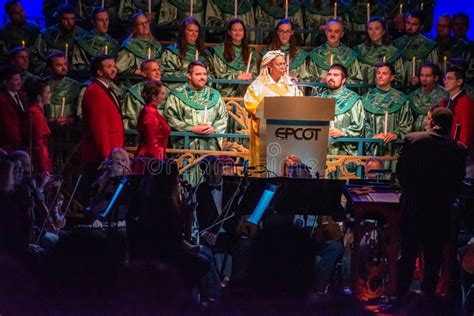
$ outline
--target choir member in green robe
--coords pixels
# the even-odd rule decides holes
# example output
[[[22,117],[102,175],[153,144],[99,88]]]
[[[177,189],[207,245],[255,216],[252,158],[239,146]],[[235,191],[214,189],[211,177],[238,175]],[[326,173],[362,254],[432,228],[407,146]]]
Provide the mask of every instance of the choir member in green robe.
[[[144,59],[148,59],[159,60],[162,52],[162,47],[152,34],[150,30],[150,22],[146,15],[142,13],[137,13],[132,16],[131,23],[133,27],[132,32],[129,36],[123,43],[118,53],[117,62],[118,74],[134,74],[139,75],[141,71],[140,66]]]
[[[261,27],[269,28],[274,27],[278,24],[280,20],[285,19],[291,19],[293,22],[295,27],[299,28],[303,28],[304,26],[302,7],[300,0],[256,0],[255,14],[256,26]],[[288,3],[288,14],[289,15],[285,16],[285,3]]]
[[[47,69],[46,66],[46,60],[49,54],[53,51],[67,51],[67,58],[71,57],[74,47],[74,38],[81,36],[86,32],[82,28],[76,25],[75,9],[71,4],[67,3],[60,5],[57,12],[58,23],[42,30],[37,38],[33,47],[32,48],[32,72],[43,77]]]
[[[238,18],[243,21],[243,24],[251,28],[255,28],[255,23],[253,5],[253,0],[241,0],[237,1],[237,16],[234,17],[235,4],[235,0],[207,0],[206,11],[206,26],[212,26],[225,27],[228,21],[234,18]],[[255,33],[246,34],[247,37],[252,43],[255,39]],[[212,34],[216,33],[219,34],[219,32],[212,31]],[[211,29],[209,32],[211,33]]]
[[[187,73],[187,68],[190,62],[197,60],[207,63],[209,54],[205,47],[200,24],[194,17],[186,17],[182,22],[178,36],[177,42],[166,47],[161,59],[161,64],[163,76],[167,78],[173,78],[186,79]],[[181,85],[178,83],[168,83],[167,85],[170,90]]]
[[[95,28],[74,40],[76,41],[72,56],[72,69],[77,76],[88,76],[90,71],[90,65],[93,58],[103,54],[112,56],[116,56],[118,48],[118,42],[107,33],[109,25],[109,15],[107,10],[103,8],[98,8],[93,11],[92,18],[92,23]]]
[[[5,11],[9,19],[9,21],[0,28],[0,40],[5,41],[7,51],[19,46],[28,47],[33,45],[41,29],[39,25],[32,23],[26,21],[26,17],[22,3],[18,0],[7,0],[5,3]]]
[[[286,54],[287,64],[289,60],[289,75],[293,77],[298,81],[309,81],[309,74],[307,64],[307,60],[308,52],[298,47],[297,40],[294,30],[295,27],[293,21],[289,19],[281,19],[275,27],[272,37],[272,41],[268,49],[264,51],[264,54],[269,51],[274,51],[278,50]]]
[[[395,78],[395,71],[392,65],[386,63],[382,63],[377,67],[376,76],[376,80],[377,86],[364,95],[362,99],[364,108],[366,112],[365,127],[366,138],[382,139],[385,144],[387,144],[398,139],[403,139],[404,136],[411,131],[413,123],[413,116],[407,101],[407,97],[404,93],[393,88],[392,83]],[[390,154],[388,146],[381,146],[371,146],[371,153],[377,155]],[[392,148],[391,154],[395,154]]]
[[[362,75],[359,63],[356,54],[353,50],[341,43],[341,40],[344,35],[344,27],[341,21],[336,19],[332,19],[326,24],[325,33],[327,39],[326,43],[316,48],[310,52],[309,71],[311,81],[324,81],[326,73],[331,64],[338,63],[343,65],[348,71],[348,83],[362,83]]]
[[[190,15],[191,11],[191,6],[190,8],[191,1],[187,0],[161,0],[160,8],[159,12],[158,21],[159,25],[170,25],[177,26],[184,19]],[[201,24],[204,20],[204,4],[202,0],[193,0],[192,17],[196,19]]]
[[[77,81],[67,76],[68,70],[68,64],[63,53],[61,52],[54,52],[47,56],[47,65],[49,69],[50,76],[45,79],[51,88],[51,92],[52,94],[50,103],[44,106],[44,113],[47,120],[55,123],[61,126],[72,124],[77,116],[77,102],[80,89],[80,83]]]
[[[258,53],[249,47],[246,35],[247,35],[246,28],[242,20],[238,19],[233,19],[228,22],[224,43],[215,47],[213,56],[211,58],[211,63],[215,77],[220,79],[243,80],[252,80],[257,74],[257,63]],[[243,97],[244,89],[244,85],[228,84],[218,84],[216,87],[224,97]],[[249,72],[247,70],[248,65],[250,65]]]
[[[450,15],[441,15],[438,20],[436,25],[437,37],[433,40],[435,40],[437,44],[438,54],[438,58],[442,66],[444,59],[449,60],[453,58],[460,58],[469,63],[471,60],[471,48],[468,42],[461,38],[457,38],[451,35],[453,22]]]
[[[425,131],[425,119],[430,108],[435,105],[439,106],[442,99],[446,98],[448,94],[446,92],[439,84],[440,76],[441,75],[439,66],[435,64],[430,63],[422,65],[419,76],[419,80],[421,87],[412,92],[408,96],[409,104],[413,114],[414,120],[412,131]]]
[[[199,61],[193,61],[189,64],[187,74],[188,82],[171,91],[164,108],[164,115],[172,129],[177,131],[192,132],[198,134],[205,135],[213,133],[225,133],[227,125],[228,115],[225,104],[219,92],[216,90],[207,86],[207,66],[203,63]],[[190,149],[201,150],[222,150],[222,139],[210,138],[193,138],[190,143]],[[182,148],[183,144],[183,139],[171,141],[174,148]]]
[[[401,53],[393,44],[389,42],[389,37],[387,25],[383,18],[375,17],[371,19],[367,25],[367,33],[368,37],[367,41],[359,45],[354,48],[361,67],[363,82],[367,84],[375,84],[375,72],[377,65],[383,62],[387,62],[393,65],[396,71],[395,84],[400,84],[405,81],[400,77],[404,74],[403,65],[403,61],[401,57]]]
[[[135,130],[139,114],[145,104],[145,102],[141,94],[145,83],[149,81],[161,81],[161,73],[159,64],[154,60],[144,60],[141,65],[141,76],[143,76],[144,80],[137,83],[126,90],[121,107],[122,107],[121,111],[125,129]],[[164,103],[159,105],[158,109],[161,113],[163,109]],[[169,92],[165,87],[165,102]]]
[[[436,47],[436,42],[428,38],[421,34],[424,17],[422,11],[413,11],[407,16],[405,24],[405,30],[406,34],[400,37],[394,41],[394,45],[402,52],[402,56],[404,63],[404,74],[402,77],[404,81],[402,84],[407,85],[411,82],[413,77],[416,77],[417,72],[423,64],[430,62],[434,63],[438,63],[438,51]]]
[[[358,94],[348,89],[345,85],[347,81],[347,70],[342,64],[332,64],[326,74],[325,81],[328,87],[318,96],[325,98],[333,98],[336,102],[336,107],[334,125],[329,130],[329,137],[335,138],[346,137],[363,137],[364,132],[365,114],[361,98]],[[334,143],[329,145],[329,153],[337,155],[357,155],[357,145],[340,143]]]

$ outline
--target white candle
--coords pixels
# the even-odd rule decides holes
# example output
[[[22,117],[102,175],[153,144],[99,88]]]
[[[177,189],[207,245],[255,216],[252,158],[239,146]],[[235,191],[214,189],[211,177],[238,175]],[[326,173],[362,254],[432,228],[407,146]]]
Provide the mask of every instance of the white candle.
[[[190,15],[192,18],[193,14],[193,0],[190,0]]]
[[[25,40],[23,40],[22,39],[21,44],[24,49],[26,47],[26,43]]]
[[[420,4],[420,10],[423,11],[424,9],[424,4],[423,0]]]
[[[337,0],[334,2],[334,19],[338,18],[337,17],[337,7],[338,3],[337,5]]]
[[[443,61],[443,71],[445,75],[447,71],[447,56],[444,56]]]
[[[151,13],[151,0],[148,0],[148,13]]]
[[[403,3],[401,3],[399,7],[399,14],[402,15],[403,13]]]
[[[248,59],[246,72],[249,73],[250,71],[251,62],[252,58],[252,50],[249,55],[249,58]]]
[[[151,59],[151,48],[148,48],[147,58],[150,59]]]
[[[287,74],[289,77],[290,73],[290,59],[289,52],[286,57],[287,57],[286,64],[287,62]]]
[[[413,56],[412,61],[412,77],[415,77],[416,75],[416,58],[417,57]]]
[[[60,116],[61,117],[65,116],[64,115],[65,103],[65,97],[62,97],[61,109]]]
[[[104,8],[105,6],[105,0],[102,0],[101,3],[101,8]]]
[[[367,3],[367,22],[371,21],[370,20],[370,3]]]
[[[383,59],[383,63],[387,62],[386,61],[386,56],[384,54]]]
[[[108,53],[108,45],[105,45],[104,52],[105,55],[109,54]]]
[[[234,18],[237,18],[238,16],[238,4],[237,0],[234,0]]]
[[[334,128],[335,124],[335,122],[334,121],[330,121],[329,123],[329,127],[332,128]]]
[[[387,134],[388,130],[388,112],[386,109],[385,113],[384,124],[384,134]]]
[[[65,52],[64,52],[66,63],[68,60],[68,43],[65,43]]]
[[[195,54],[195,60],[198,61],[199,59],[199,53],[198,49],[196,49]]]
[[[288,17],[288,0],[285,0],[285,19],[289,18]]]
[[[332,66],[334,62],[334,54],[331,53],[330,56],[330,66]]]

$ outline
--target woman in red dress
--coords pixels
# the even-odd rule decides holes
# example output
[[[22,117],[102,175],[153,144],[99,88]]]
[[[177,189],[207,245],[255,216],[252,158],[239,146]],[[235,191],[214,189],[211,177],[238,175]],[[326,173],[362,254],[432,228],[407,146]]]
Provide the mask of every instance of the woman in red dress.
[[[142,93],[145,104],[139,115],[137,126],[137,130],[140,136],[139,145],[135,154],[135,157],[162,159],[166,158],[166,150],[171,129],[163,116],[158,112],[157,107],[164,101],[164,88],[161,81],[149,81],[144,86]]]
[[[50,103],[51,95],[51,90],[49,85],[44,80],[37,78],[28,78],[24,85],[26,91],[28,106],[23,128],[23,133],[27,136],[24,138],[27,142],[24,146],[30,153],[35,171],[41,174],[47,174],[51,173],[52,169],[48,147],[48,143],[51,133],[48,125],[43,113],[43,106]]]

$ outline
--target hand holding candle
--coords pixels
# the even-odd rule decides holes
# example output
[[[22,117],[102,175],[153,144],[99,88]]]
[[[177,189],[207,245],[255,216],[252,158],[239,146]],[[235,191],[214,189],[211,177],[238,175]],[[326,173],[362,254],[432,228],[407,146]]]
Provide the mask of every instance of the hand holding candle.
[[[61,106],[60,117],[64,117],[65,101],[66,101],[65,97],[62,97],[61,99],[62,103],[61,101]]]

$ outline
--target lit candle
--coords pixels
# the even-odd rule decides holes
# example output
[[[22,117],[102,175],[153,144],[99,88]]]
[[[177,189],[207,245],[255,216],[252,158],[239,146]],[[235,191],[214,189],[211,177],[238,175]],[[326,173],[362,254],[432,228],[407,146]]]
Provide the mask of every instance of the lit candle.
[[[65,43],[65,49],[64,53],[66,62],[68,61],[68,43]]]
[[[104,54],[107,55],[108,53],[108,45],[105,45],[104,50]]]
[[[337,5],[337,0],[334,2],[334,19],[338,18],[337,17],[337,7],[338,3]]]
[[[387,134],[388,130],[388,112],[386,109],[385,113],[384,124],[384,134]]]
[[[62,97],[61,101],[62,99],[61,108],[60,117],[63,117],[64,116],[65,102],[66,101],[65,97]]]
[[[26,46],[26,44],[25,40],[22,40],[21,43],[23,48],[27,47]]]
[[[285,19],[289,18],[288,17],[288,0],[285,0]]]
[[[148,0],[148,13],[151,13],[151,0]]]
[[[332,66],[334,62],[334,54],[331,53],[330,56],[330,66]]]
[[[237,18],[238,16],[238,5],[237,0],[234,0],[234,18]]]
[[[371,21],[370,20],[370,4],[368,1],[367,6],[367,22]]]
[[[190,15],[192,18],[193,14],[193,0],[190,0]]]
[[[412,77],[415,77],[416,75],[416,58],[417,57],[413,56],[412,61]]]
[[[246,72],[249,73],[250,71],[251,62],[252,58],[252,50],[249,55],[249,58],[248,59]]]
[[[403,13],[403,3],[401,3],[399,7],[399,14],[402,15]]]
[[[286,58],[287,60],[286,59],[287,66],[287,74],[289,77],[290,71],[290,59],[289,52],[286,57],[288,58]]]
[[[445,55],[443,59],[443,71],[445,75],[447,71],[447,56]]]
[[[104,8],[105,6],[105,0],[102,0],[101,3],[101,8]]]
[[[199,53],[198,49],[196,49],[195,54],[195,60],[198,61],[199,59]]]
[[[329,123],[329,127],[332,128],[336,127],[335,126],[335,122],[334,121],[330,121]]]
[[[420,10],[423,11],[424,9],[424,4],[423,0],[420,4]]]
[[[151,59],[151,48],[150,47],[148,48],[147,57],[149,59]]]
[[[387,62],[386,61],[386,56],[384,54],[383,59],[383,63]]]

